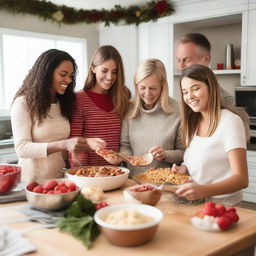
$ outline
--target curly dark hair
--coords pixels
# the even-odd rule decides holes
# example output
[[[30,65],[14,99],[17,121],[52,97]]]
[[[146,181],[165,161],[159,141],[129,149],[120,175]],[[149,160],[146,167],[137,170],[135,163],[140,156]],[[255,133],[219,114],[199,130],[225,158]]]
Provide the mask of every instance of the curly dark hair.
[[[74,75],[71,84],[67,88],[64,95],[56,94],[56,98],[58,99],[61,108],[61,112],[63,116],[70,120],[71,118],[72,110],[75,99],[74,89],[76,82],[76,78],[77,66],[74,59],[67,52],[55,49],[51,49],[42,53],[38,58],[24,80],[21,88],[17,91],[15,95],[14,100],[20,96],[25,96],[27,107],[32,119],[37,118],[40,123],[46,118],[51,106],[51,94],[50,92],[52,84],[54,70],[59,66],[61,62],[66,61],[70,61],[73,65],[74,71]]]

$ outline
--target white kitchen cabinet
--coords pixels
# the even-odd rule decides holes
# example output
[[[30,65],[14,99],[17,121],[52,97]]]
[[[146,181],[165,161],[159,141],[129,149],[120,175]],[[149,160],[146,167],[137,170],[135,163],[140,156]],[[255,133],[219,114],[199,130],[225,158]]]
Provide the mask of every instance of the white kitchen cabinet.
[[[244,201],[247,201],[256,203],[256,151],[247,151],[247,161],[248,165],[249,181],[249,185],[246,189],[242,190],[244,191]]]
[[[170,41],[172,41],[173,35],[173,24],[167,23],[155,23],[151,22],[149,23],[140,25],[138,28],[138,63],[145,59],[150,58],[156,58],[160,60],[165,64],[166,70],[168,71],[173,69],[173,52],[170,46]],[[172,83],[171,77],[168,72],[167,72],[167,76],[169,84]]]
[[[256,86],[256,74],[255,70],[256,64],[256,47],[255,49],[256,43],[256,9],[252,10],[250,10],[244,14],[243,21],[243,37],[242,46],[242,68],[241,81],[241,85],[246,86]],[[256,8],[256,3],[255,6]]]
[[[132,94],[134,95],[134,86],[133,79],[135,71],[137,64],[137,27],[134,25],[122,25],[116,26],[112,25],[108,27],[102,25],[100,28],[100,45],[111,45],[115,47],[119,52],[121,54],[124,66],[126,84],[130,89]]]

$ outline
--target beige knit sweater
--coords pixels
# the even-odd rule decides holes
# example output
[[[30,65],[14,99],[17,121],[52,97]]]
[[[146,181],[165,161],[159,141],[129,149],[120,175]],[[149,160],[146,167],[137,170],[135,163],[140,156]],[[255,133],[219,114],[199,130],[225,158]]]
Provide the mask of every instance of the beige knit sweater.
[[[25,99],[23,96],[15,99],[11,109],[11,118],[14,142],[15,148],[19,158],[18,164],[22,166],[22,181],[27,182],[34,181],[41,182],[51,178],[58,178],[63,176],[63,172],[60,172],[61,168],[65,167],[65,162],[62,155],[62,152],[57,152],[47,156],[47,146],[49,141],[50,142],[69,138],[70,130],[70,125],[68,120],[61,115],[60,104],[52,104],[47,118],[39,125],[37,121],[32,122],[32,121],[26,107]]]
[[[174,163],[179,164],[183,161],[184,148],[181,141],[181,136],[179,131],[180,123],[178,105],[175,100],[170,98],[171,103],[174,109],[174,112],[170,114],[166,114],[161,108],[160,104],[156,104],[154,108],[150,110],[146,110],[141,105],[139,115],[135,118],[131,119],[125,118],[122,124],[121,141],[120,152],[130,155],[140,155],[146,153],[152,147],[156,145],[162,146],[165,150],[166,154],[166,159],[163,161],[158,161],[154,160],[150,166],[144,167],[136,167],[129,165],[128,166],[131,172],[130,177],[144,171],[149,167],[153,167],[157,168],[162,167],[170,167]],[[133,103],[130,104],[130,110],[133,106]]]

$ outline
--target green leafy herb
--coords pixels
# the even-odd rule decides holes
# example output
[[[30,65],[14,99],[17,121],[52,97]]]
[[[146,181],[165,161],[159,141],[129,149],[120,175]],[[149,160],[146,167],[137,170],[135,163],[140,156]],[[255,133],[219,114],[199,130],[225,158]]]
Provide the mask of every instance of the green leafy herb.
[[[93,216],[96,210],[95,204],[91,201],[85,198],[80,194],[67,210],[64,217],[60,218],[57,223],[60,230],[68,233],[81,240],[88,249],[91,248],[93,242],[99,234],[100,232],[98,225],[95,222]]]

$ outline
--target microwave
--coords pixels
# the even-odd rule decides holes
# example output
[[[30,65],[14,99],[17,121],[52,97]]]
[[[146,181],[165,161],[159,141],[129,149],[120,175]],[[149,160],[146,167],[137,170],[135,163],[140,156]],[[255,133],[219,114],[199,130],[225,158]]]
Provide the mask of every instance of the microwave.
[[[235,98],[236,106],[241,107],[243,107],[249,116],[250,119],[255,119],[256,122],[256,86],[244,86],[242,87],[236,87],[235,90]]]
[[[243,86],[239,87],[235,87],[235,98],[236,106],[241,107],[243,107],[247,113],[249,117],[250,132],[251,138],[249,143],[248,144],[248,149],[251,149],[256,150],[256,86]]]

